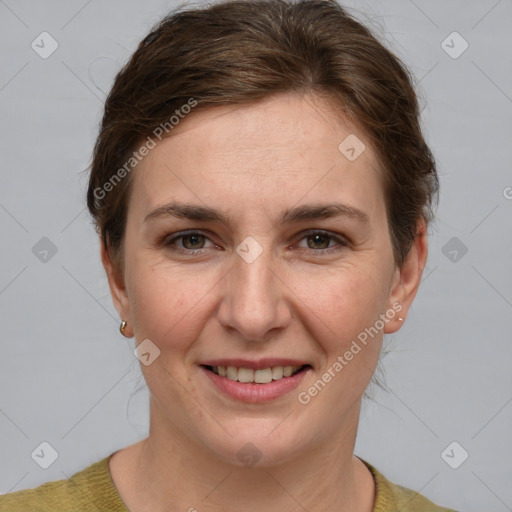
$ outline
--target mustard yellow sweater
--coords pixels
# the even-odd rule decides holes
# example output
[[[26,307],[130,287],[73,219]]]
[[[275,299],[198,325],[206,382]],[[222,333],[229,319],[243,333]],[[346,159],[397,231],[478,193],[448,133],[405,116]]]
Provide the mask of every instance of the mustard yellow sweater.
[[[108,462],[113,453],[105,458],[74,474],[68,479],[48,482],[32,489],[23,490],[0,496],[0,512],[130,512],[117,492],[111,477]],[[376,500],[373,512],[455,512],[455,510],[439,507],[418,493],[392,483],[367,462],[361,459],[373,474],[376,485]]]

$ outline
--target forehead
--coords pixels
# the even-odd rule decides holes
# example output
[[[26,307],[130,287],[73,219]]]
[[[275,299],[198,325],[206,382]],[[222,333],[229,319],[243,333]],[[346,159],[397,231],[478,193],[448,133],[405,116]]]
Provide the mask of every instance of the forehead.
[[[346,199],[371,209],[383,201],[379,164],[364,134],[343,116],[339,107],[318,97],[288,94],[274,96],[249,105],[220,106],[197,111],[186,116],[173,128],[171,135],[159,142],[137,166],[133,185],[137,192],[133,195],[141,210],[147,211],[177,195],[185,195],[189,199],[231,204],[238,198],[248,207],[251,201],[263,201],[267,204],[281,206],[285,200],[295,204],[303,196],[308,200]]]

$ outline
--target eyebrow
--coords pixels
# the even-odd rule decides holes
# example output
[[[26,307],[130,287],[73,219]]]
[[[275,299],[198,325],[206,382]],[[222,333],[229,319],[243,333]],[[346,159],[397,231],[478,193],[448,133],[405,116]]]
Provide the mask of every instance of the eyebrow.
[[[327,203],[325,204],[307,204],[287,209],[282,213],[277,224],[294,223],[309,220],[314,220],[325,219],[344,216],[355,220],[362,224],[370,224],[369,216],[363,211],[355,207],[339,203]],[[187,219],[200,222],[216,221],[226,226],[230,227],[230,220],[221,212],[209,207],[176,202],[172,202],[162,206],[160,206],[145,216],[144,223],[154,219],[168,216]]]

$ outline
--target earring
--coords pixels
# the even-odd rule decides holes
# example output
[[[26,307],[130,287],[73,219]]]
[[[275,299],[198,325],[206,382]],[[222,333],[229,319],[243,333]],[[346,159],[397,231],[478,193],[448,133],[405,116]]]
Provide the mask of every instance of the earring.
[[[124,331],[127,325],[127,322],[123,320],[122,321],[119,329],[121,334],[126,337]]]
[[[398,319],[399,321],[403,321],[404,319],[400,317]]]

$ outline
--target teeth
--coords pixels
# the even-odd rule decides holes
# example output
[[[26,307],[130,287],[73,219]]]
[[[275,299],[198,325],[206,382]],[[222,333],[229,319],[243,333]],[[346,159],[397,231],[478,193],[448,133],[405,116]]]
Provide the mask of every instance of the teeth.
[[[257,383],[264,384],[272,382],[273,378],[272,370],[271,368],[267,368],[265,369],[261,369],[254,371],[254,382]]]
[[[227,372],[226,374],[227,378],[231,380],[236,381],[238,377],[238,369],[235,367],[230,366],[228,367],[227,368]]]
[[[272,368],[272,377],[274,380],[278,380],[282,378],[283,378],[284,373],[284,369],[282,366],[279,366]]]
[[[278,366],[270,368],[255,370],[247,368],[239,368],[231,366],[225,367],[221,366],[212,367],[214,373],[227,378],[233,381],[238,381],[244,383],[255,383],[264,384],[272,382],[274,380],[279,380],[285,377],[289,377],[303,367],[301,366]]]
[[[238,381],[241,382],[254,382],[254,369],[239,368],[237,371],[236,368],[232,367],[238,374]]]

